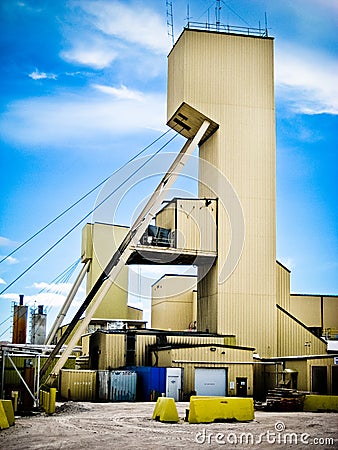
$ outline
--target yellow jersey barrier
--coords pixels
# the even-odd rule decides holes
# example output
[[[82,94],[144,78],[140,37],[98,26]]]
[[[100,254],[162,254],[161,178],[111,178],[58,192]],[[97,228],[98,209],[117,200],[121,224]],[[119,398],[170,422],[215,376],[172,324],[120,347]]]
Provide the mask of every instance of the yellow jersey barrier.
[[[158,420],[162,422],[178,422],[179,420],[178,412],[177,411],[175,401],[173,398],[165,397],[158,397],[153,413],[152,418],[154,420]]]
[[[13,425],[14,425],[15,422],[13,405],[11,400],[0,400],[0,429],[4,429],[8,428]]]
[[[222,397],[192,396],[190,399],[190,407],[188,419],[189,423],[208,423],[216,421],[225,420],[250,421],[254,419],[254,407],[252,398]]]
[[[338,412],[338,396],[330,395],[318,395],[310,394],[305,396],[303,411],[310,412],[318,412],[323,411]]]

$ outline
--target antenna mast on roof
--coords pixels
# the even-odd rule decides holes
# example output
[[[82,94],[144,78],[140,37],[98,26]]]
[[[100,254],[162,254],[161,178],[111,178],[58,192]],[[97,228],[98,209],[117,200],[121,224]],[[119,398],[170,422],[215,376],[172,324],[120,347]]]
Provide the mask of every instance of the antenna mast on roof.
[[[218,32],[220,28],[221,16],[221,0],[216,0],[215,14],[216,16],[216,30],[218,30]]]
[[[170,1],[166,0],[166,9],[167,25],[167,29],[168,37],[171,38],[172,47],[174,44],[174,35],[173,20],[173,16],[172,1]]]

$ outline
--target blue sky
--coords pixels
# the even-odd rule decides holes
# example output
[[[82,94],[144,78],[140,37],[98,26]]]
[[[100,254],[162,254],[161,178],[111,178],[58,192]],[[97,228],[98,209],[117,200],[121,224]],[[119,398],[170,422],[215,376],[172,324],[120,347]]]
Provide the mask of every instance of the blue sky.
[[[166,67],[170,41],[167,34],[165,1],[94,1],[2,0],[0,6],[1,109],[0,126],[1,184],[0,255],[5,256],[102,180],[115,171],[137,152],[166,130]],[[222,3],[221,22],[232,25],[257,27],[267,13],[270,36],[275,36],[275,59],[277,134],[277,258],[292,270],[292,292],[338,294],[337,188],[338,70],[337,47],[338,2],[330,0],[230,0]],[[18,300],[18,293],[24,293],[30,304],[60,305],[70,285],[60,285],[57,292],[39,293],[42,288],[53,288],[50,283],[80,256],[81,225],[53,251],[0,297],[0,323],[10,316],[11,300]],[[96,192],[11,257],[0,264],[0,288],[4,289],[54,242],[92,209],[96,199]],[[215,20],[214,5],[210,0],[190,0],[189,13],[192,21],[206,22]],[[187,1],[173,0],[175,38],[186,24]],[[8,320],[0,328],[0,340],[9,337]],[[128,226],[135,205],[120,218]],[[178,151],[180,144],[179,138],[169,149]],[[143,286],[145,296],[149,285],[150,274]],[[148,314],[150,304],[144,298],[143,305]]]

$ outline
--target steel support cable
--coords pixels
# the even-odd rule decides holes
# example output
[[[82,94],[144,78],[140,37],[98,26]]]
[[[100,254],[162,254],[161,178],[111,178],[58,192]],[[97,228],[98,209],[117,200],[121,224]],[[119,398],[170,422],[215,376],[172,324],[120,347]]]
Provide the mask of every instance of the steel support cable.
[[[52,283],[50,284],[55,283],[63,282],[62,280],[64,279],[68,281],[71,276],[74,272],[80,261],[80,257],[78,259],[65,269],[65,270],[50,282]],[[1,326],[10,319],[12,318],[12,314],[0,323],[0,327]],[[0,334],[1,338],[6,332],[10,330],[12,323],[7,329]],[[44,288],[39,291],[37,295],[47,290]],[[47,309],[48,313],[52,307],[53,306],[49,306]],[[63,278],[63,277],[67,277],[68,278]],[[15,324],[14,321],[13,324]]]
[[[118,169],[102,181],[88,192],[75,202],[39,230],[29,238],[17,247],[11,252],[6,256],[0,260],[0,264],[19,250],[41,233],[63,216],[82,201],[95,191],[101,186],[112,176],[116,174],[126,166],[147,150],[153,145],[157,142],[163,137],[171,131],[171,128],[164,133],[147,146],[144,148]]]
[[[107,196],[87,214],[83,217],[70,229],[56,242],[38,258],[26,269],[15,279],[3,289],[0,293],[1,296],[5,292],[32,268],[48,254],[73,231],[87,218],[104,203],[138,172],[147,164],[158,154],[170,143],[178,136],[178,133],[171,138],[159,149],[153,154],[140,166],[129,176],[121,183]]]

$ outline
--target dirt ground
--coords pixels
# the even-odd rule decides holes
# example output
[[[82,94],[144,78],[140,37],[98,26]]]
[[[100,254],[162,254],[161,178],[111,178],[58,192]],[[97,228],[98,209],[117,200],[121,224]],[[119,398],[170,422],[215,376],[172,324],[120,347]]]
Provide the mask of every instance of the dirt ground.
[[[68,402],[58,404],[56,414],[49,416],[45,414],[16,418],[16,424],[9,429],[0,431],[0,449],[12,450],[47,449],[101,449],[189,449],[247,448],[253,449],[282,448],[311,448],[338,449],[338,414],[330,413],[275,413],[259,411],[255,412],[255,421],[243,423],[232,422],[205,424],[190,424],[183,421],[189,403],[177,403],[178,414],[183,419],[177,424],[162,423],[151,420],[155,403],[98,403]]]

